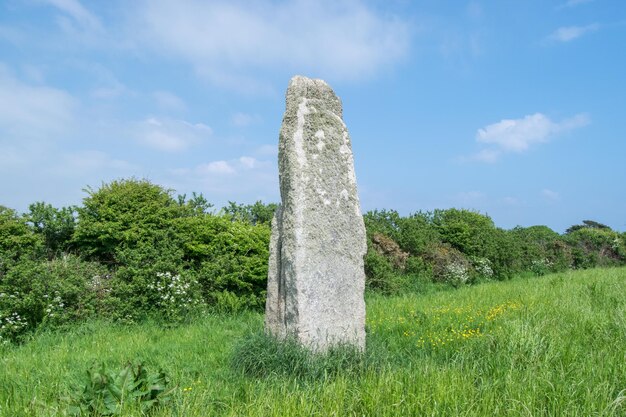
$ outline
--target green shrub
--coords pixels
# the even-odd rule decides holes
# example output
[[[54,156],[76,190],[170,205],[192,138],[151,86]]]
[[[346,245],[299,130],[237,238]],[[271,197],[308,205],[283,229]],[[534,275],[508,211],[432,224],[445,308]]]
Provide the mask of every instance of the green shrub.
[[[33,259],[39,257],[43,252],[43,243],[41,237],[35,234],[27,224],[27,220],[17,214],[14,210],[0,206],[0,282],[11,266],[15,265],[20,259],[24,258]]]
[[[101,312],[108,296],[108,289],[102,282],[107,275],[106,269],[95,263],[83,261],[73,255],[54,260],[38,262],[32,261],[22,261],[9,271],[0,284],[0,338],[7,340],[17,340],[26,333],[35,329],[40,325],[56,326],[71,323],[91,317]]]
[[[238,204],[229,200],[229,205],[223,208],[224,213],[233,221],[239,221],[246,222],[253,225],[260,224],[265,224],[269,225],[271,222],[278,205],[274,203],[265,204],[260,201],[256,201],[253,205],[248,205]]]
[[[377,290],[387,294],[397,293],[398,289],[398,283],[396,280],[397,274],[394,270],[391,261],[371,247],[369,247],[364,258],[364,268],[366,276],[366,286],[368,289]]]
[[[388,237],[397,242],[399,238],[401,217],[396,210],[382,210],[376,210],[365,213],[364,218],[367,234],[371,235],[375,233],[379,233]]]
[[[448,244],[468,256],[489,257],[488,255],[493,251],[495,227],[494,223],[489,217],[473,211],[456,209],[435,210],[433,214],[433,223],[440,235],[443,242]]]
[[[88,257],[107,264],[114,272],[110,311],[119,318],[132,319],[147,315],[153,315],[170,320],[176,320],[189,315],[189,309],[203,305],[221,310],[262,307],[265,302],[269,237],[269,221],[275,205],[263,205],[260,201],[249,207],[235,205],[230,216],[209,214],[210,204],[200,195],[194,194],[188,202],[184,196],[179,196],[177,203],[171,196],[171,192],[147,181],[131,179],[104,184],[97,192],[90,190],[83,207],[78,210],[79,218],[73,243]],[[177,277],[190,292],[169,304],[160,298],[165,294],[154,292],[159,286],[158,279]],[[238,212],[250,216],[239,219]]]
[[[585,227],[577,229],[564,236],[565,241],[571,248],[573,260],[573,266],[578,269],[584,269],[599,266],[611,266],[618,265],[624,262],[626,258],[619,234],[609,229]]]
[[[48,260],[67,252],[70,248],[70,243],[75,229],[76,221],[75,217],[76,211],[76,207],[66,207],[57,209],[50,205],[43,202],[37,202],[29,206],[29,213],[26,217],[32,226],[33,230],[38,234],[42,236]]]
[[[425,261],[423,257],[414,256],[410,256],[407,260],[406,265],[406,273],[423,277],[428,277],[429,280],[432,276],[432,267],[429,263]]]
[[[438,230],[432,222],[432,216],[428,213],[418,212],[406,217],[402,217],[397,221],[399,226],[398,237],[397,241],[402,249],[414,255],[422,255],[427,251],[428,247],[441,241],[441,236]]]
[[[96,191],[88,189],[88,196],[83,201],[83,207],[78,208],[78,222],[75,232],[73,242],[80,251],[91,259],[113,266],[122,264],[118,258],[119,252],[141,246],[154,240],[157,232],[170,229],[172,220],[186,214],[185,209],[172,198],[170,191],[144,180],[128,179],[104,184]]]
[[[471,264],[467,258],[457,249],[446,244],[437,244],[430,247],[425,257],[427,261],[431,264],[432,270],[432,279],[436,282],[442,282],[458,286],[472,282],[475,277]]]
[[[208,215],[178,219],[176,226],[182,243],[185,259],[197,273],[197,279],[207,305],[221,310],[264,307],[265,301],[265,294],[267,283],[270,229],[268,224],[252,224],[230,220],[227,216]],[[238,300],[232,298],[237,296]]]
[[[533,226],[525,228],[518,226],[509,232],[516,243],[518,247],[520,266],[520,270],[529,270],[538,275],[542,275],[548,272],[555,272],[564,270],[570,267],[571,263],[571,254],[568,246],[562,240],[560,235],[546,226]]]
[[[520,251],[518,243],[510,233],[499,228],[492,231],[491,240],[488,251],[484,255],[491,263],[494,278],[500,280],[509,279],[515,274],[523,270],[522,264],[520,260]]]

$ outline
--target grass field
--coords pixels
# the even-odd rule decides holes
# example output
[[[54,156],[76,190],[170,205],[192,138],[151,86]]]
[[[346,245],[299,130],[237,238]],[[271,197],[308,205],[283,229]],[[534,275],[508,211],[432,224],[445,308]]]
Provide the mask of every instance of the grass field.
[[[149,369],[163,368],[177,387],[171,403],[150,415],[211,416],[530,416],[625,416],[626,408],[626,268],[569,272],[534,278],[519,278],[506,282],[492,282],[451,291],[395,297],[368,295],[368,348],[365,357],[349,363],[345,370],[311,373],[265,370],[263,377],[244,374],[233,360],[235,348],[263,329],[261,313],[203,317],[190,324],[167,328],[154,324],[126,326],[100,322],[81,324],[65,332],[41,333],[24,345],[0,347],[0,416],[66,415],[67,404],[64,398],[80,384],[89,365],[102,362],[115,369],[130,361],[142,360]],[[137,406],[130,404],[122,415],[143,415]]]

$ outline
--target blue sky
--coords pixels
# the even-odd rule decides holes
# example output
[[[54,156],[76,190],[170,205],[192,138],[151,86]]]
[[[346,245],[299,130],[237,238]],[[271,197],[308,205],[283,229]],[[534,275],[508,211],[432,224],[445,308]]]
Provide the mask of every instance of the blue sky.
[[[148,1],[2,0],[0,8],[0,204],[25,212],[34,201],[45,201],[58,207],[82,202],[85,186],[95,187],[116,178],[142,177],[182,193],[201,192],[219,208],[231,200],[244,203],[278,201],[277,143],[288,79],[296,73],[327,80],[344,102],[344,117],[352,138],[362,209],[391,208],[403,213],[449,207],[473,209],[489,215],[503,228],[544,224],[560,232],[586,218],[626,231],[626,13],[626,2],[619,0],[498,0],[486,1],[386,0],[250,1],[152,0]]]

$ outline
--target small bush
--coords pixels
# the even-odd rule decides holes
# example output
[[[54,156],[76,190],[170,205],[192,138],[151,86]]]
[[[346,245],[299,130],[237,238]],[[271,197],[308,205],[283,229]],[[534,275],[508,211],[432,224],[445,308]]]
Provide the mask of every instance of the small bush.
[[[426,256],[426,258],[432,266],[432,279],[436,282],[443,282],[458,286],[472,282],[473,277],[471,265],[467,258],[461,252],[454,248],[443,244],[432,246]]]
[[[492,267],[492,263],[489,259],[480,257],[470,257],[469,260],[474,270],[480,278],[486,279],[490,279],[494,277],[494,272]]]
[[[0,337],[6,340],[17,340],[26,333],[35,329],[41,324],[57,326],[86,319],[102,312],[107,294],[102,292],[101,278],[107,274],[106,268],[94,263],[83,261],[73,255],[45,262],[24,261],[12,268],[0,284]]]
[[[22,259],[35,259],[40,257],[43,253],[43,240],[28,227],[27,220],[17,214],[14,210],[0,206],[0,281],[10,268]]]
[[[369,247],[364,258],[364,266],[366,277],[366,288],[376,290],[388,294],[392,294],[396,293],[403,287],[400,274],[396,272],[390,260],[371,247]]]
[[[236,310],[244,308],[262,308],[265,303],[265,294],[267,283],[270,229],[268,224],[253,225],[245,222],[231,221],[227,216],[206,215],[179,219],[176,224],[177,232],[181,239],[185,259],[197,273],[197,279],[207,306],[225,310],[231,307]]]
[[[553,266],[552,262],[548,259],[544,258],[545,259],[536,259],[532,260],[531,264],[530,269],[536,276],[542,276],[548,273],[552,270]]]

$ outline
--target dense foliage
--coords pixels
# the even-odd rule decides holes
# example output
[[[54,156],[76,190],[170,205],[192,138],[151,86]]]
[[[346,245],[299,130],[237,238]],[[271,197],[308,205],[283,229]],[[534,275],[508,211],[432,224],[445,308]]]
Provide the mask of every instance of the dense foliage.
[[[231,311],[263,308],[265,299],[270,223],[277,205],[258,202],[248,205],[231,202],[218,212],[201,194],[174,197],[171,191],[145,180],[127,179],[104,184],[97,190],[89,188],[81,206],[56,209],[43,201],[30,205],[28,213],[21,214],[0,205],[0,341],[18,340],[42,325],[57,326],[92,317],[103,317],[128,322],[149,318],[171,322],[183,321],[203,310]],[[447,209],[402,216],[394,210],[376,210],[364,214],[369,248],[364,260],[368,286],[371,290],[392,293],[423,290],[426,285],[460,286],[483,280],[502,280],[521,272],[538,275],[565,270],[626,264],[626,234],[619,234],[603,224],[591,220],[572,226],[562,236],[545,226],[519,227],[509,230],[498,228],[488,216],[469,210]]]
[[[365,264],[369,286],[389,292],[406,289],[406,284],[429,280],[448,283],[455,286],[487,279],[503,280],[520,273],[529,273],[537,275],[574,269],[622,265],[626,263],[626,234],[614,231],[607,226],[591,220],[585,220],[582,225],[571,226],[563,236],[545,226],[517,227],[511,230],[499,229],[488,216],[473,211],[453,209],[418,212],[405,217],[392,210],[371,211],[364,215],[368,238],[368,252],[365,258]]]

